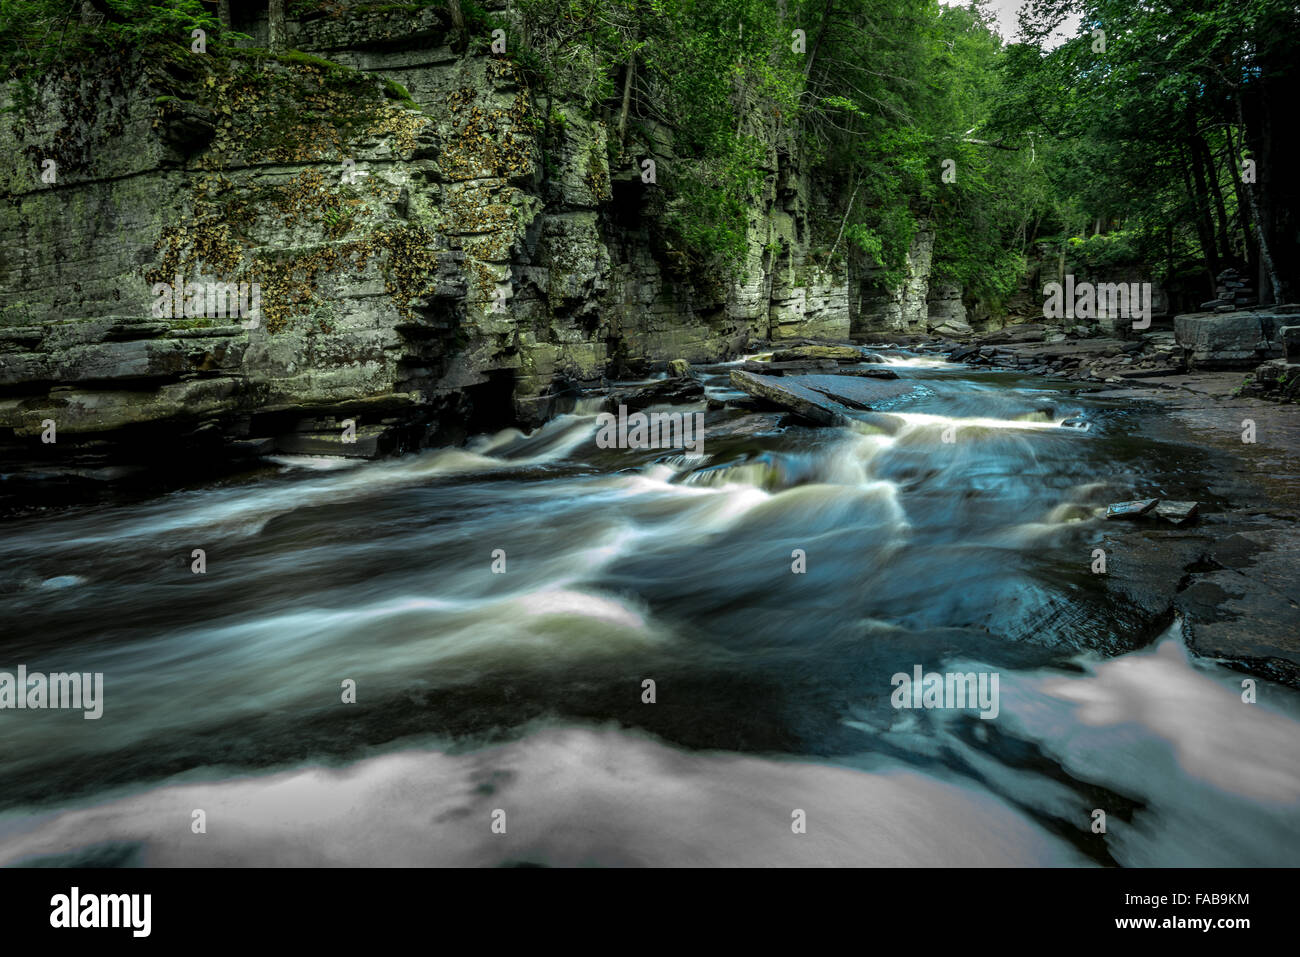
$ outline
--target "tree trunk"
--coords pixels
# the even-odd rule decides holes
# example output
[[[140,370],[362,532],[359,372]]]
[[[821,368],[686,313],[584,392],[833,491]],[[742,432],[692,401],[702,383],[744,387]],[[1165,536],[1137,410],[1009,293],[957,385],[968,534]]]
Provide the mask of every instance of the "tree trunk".
[[[1238,144],[1232,126],[1228,126],[1225,130],[1223,162],[1227,169],[1236,199],[1238,214],[1249,274],[1258,274],[1261,268],[1257,242],[1254,232],[1254,220],[1251,212],[1249,199],[1246,194],[1241,178],[1239,166],[1242,150]]]
[[[1264,167],[1262,162],[1257,162],[1255,184],[1242,184],[1248,200],[1252,218],[1256,225],[1256,238],[1259,250],[1261,269],[1267,279],[1267,284],[1261,281],[1259,295],[1261,304],[1286,302],[1285,292],[1279,279],[1276,265],[1273,259],[1269,234],[1272,218],[1266,218],[1262,213],[1258,195],[1258,183]],[[1239,122],[1243,130],[1243,139],[1249,129],[1245,121],[1240,91],[1234,96]]]
[[[466,32],[466,25],[461,5],[460,0],[447,0],[447,4],[452,24],[453,35],[456,40],[460,41],[464,39]]]
[[[230,0],[218,0],[217,4],[218,8],[218,19],[223,29],[231,29],[233,25],[231,17]]]
[[[1209,286],[1213,292],[1215,280],[1221,269],[1215,243],[1213,226],[1210,217],[1203,178],[1198,164],[1193,162],[1193,150],[1185,144],[1182,150],[1182,165],[1185,187],[1192,200],[1194,220],[1200,245],[1211,279]],[[1192,178],[1196,179],[1193,187]]]
[[[817,52],[827,32],[834,5],[834,0],[826,0],[824,12],[817,36],[812,47],[809,51],[804,71],[805,78],[810,77]]]
[[[1230,240],[1228,219],[1222,193],[1208,145],[1200,134],[1195,134],[1192,140],[1192,146],[1198,160],[1198,167],[1202,168],[1204,180],[1208,186],[1208,196],[1213,202],[1213,210],[1217,215],[1219,251],[1222,259],[1230,264],[1234,259],[1233,248]]]
[[[285,12],[285,0],[268,0],[268,38],[270,50],[274,53],[282,52],[287,44],[287,28]]]
[[[618,140],[621,150],[625,144],[626,140],[626,130],[630,107],[631,96],[635,71],[636,57],[634,52],[629,54],[626,66],[621,106],[617,126]]]

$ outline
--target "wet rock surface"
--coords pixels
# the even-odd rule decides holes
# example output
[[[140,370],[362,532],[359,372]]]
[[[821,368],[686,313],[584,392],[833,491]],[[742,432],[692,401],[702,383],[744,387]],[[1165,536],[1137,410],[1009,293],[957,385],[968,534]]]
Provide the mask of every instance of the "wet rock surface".
[[[1154,447],[1172,445],[1183,464],[1176,473],[1152,467],[1136,470],[1137,484],[1173,495],[1139,522],[1107,522],[1102,542],[1110,562],[1105,584],[1129,603],[1181,617],[1188,646],[1199,655],[1222,660],[1241,671],[1300,687],[1300,576],[1296,576],[1300,553],[1300,408],[1239,396],[1240,374],[1208,372],[1161,380],[1161,387],[1130,383],[1092,396],[1132,407],[1126,427]],[[1254,425],[1254,433],[1243,429],[1244,421]],[[1187,515],[1194,496],[1198,508]]]

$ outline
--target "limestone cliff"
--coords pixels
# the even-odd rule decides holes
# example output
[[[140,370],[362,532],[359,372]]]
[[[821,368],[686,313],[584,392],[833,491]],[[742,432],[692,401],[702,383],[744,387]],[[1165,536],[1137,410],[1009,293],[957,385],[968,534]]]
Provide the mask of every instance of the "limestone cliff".
[[[760,341],[806,337],[836,339],[875,329],[926,331],[929,241],[919,235],[904,290],[872,292],[871,276],[851,277],[842,255],[813,250],[811,220],[826,203],[799,168],[798,154],[773,135],[764,198],[751,220],[747,269],[736,281],[708,283],[684,274],[652,242],[655,184],[643,182],[635,157],[619,155],[601,119],[530,89],[515,61],[479,50],[453,52],[446,11],[431,7],[354,7],[318,11],[290,24],[290,55],[261,51],[266,26],[254,18],[234,25],[254,38],[248,49],[206,53],[154,48],[113,63],[89,63],[43,77],[33,93],[7,88],[0,126],[5,158],[0,165],[0,441],[46,460],[131,439],[137,448],[164,438],[173,452],[319,451],[362,455],[459,439],[472,429],[545,420],[582,388],[678,358],[699,362],[729,358]],[[197,288],[241,281],[260,288],[260,313],[232,318],[184,305]],[[39,443],[52,424],[59,452]],[[357,442],[343,440],[346,421],[355,423]],[[158,285],[181,287],[173,300]]]

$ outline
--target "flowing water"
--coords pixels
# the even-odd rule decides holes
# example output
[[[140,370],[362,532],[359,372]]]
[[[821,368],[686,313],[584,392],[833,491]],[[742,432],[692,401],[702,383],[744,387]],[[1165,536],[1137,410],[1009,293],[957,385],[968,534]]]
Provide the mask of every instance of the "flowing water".
[[[1128,411],[1029,380],[899,353],[890,364],[916,387],[874,422],[819,430],[757,417],[726,433],[743,411],[710,412],[704,455],[597,448],[594,400],[527,436],[511,429],[459,448],[366,463],[284,458],[254,475],[134,503],[53,511],[4,523],[0,554],[0,671],[104,673],[103,717],[87,721],[80,711],[0,711],[0,863],[221,864],[965,864],[1277,865],[1293,863],[1300,844],[1300,701],[1272,685],[1267,704],[1243,705],[1239,672],[1187,656],[1175,621],[1153,621],[1114,598],[1091,568],[1102,527],[1097,506],[1129,495],[1139,475],[1193,488],[1195,452],[1135,436]],[[997,708],[895,708],[893,677],[915,670],[996,675]],[[729,399],[726,365],[704,369],[709,395]],[[191,572],[193,549],[206,551],[206,574]],[[207,833],[194,833],[194,810],[204,810]]]

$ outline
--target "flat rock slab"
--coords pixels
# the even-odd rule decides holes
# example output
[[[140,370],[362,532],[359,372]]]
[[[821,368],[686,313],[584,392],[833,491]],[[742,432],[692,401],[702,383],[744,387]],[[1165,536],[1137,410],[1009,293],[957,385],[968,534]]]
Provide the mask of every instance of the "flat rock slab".
[[[872,377],[866,378],[854,375],[803,375],[786,378],[785,382],[814,391],[852,408],[864,410],[876,410],[901,397],[914,393],[918,387],[915,381],[895,378],[888,380]]]
[[[829,400],[826,395],[798,383],[799,379],[822,378],[805,376],[782,378],[758,375],[739,369],[733,369],[730,375],[730,382],[733,387],[750,395],[785,409],[817,424],[830,426],[846,424],[849,419],[848,410]]]
[[[1156,516],[1176,524],[1183,524],[1196,517],[1200,505],[1194,501],[1176,501],[1162,500],[1153,512]]]
[[[1111,504],[1107,507],[1105,515],[1106,519],[1125,519],[1142,517],[1156,508],[1159,503],[1158,499],[1131,501]]]

